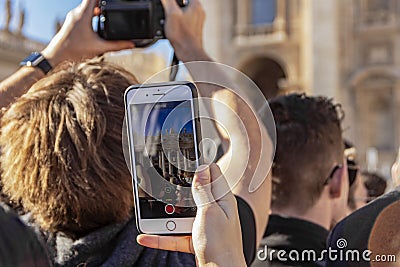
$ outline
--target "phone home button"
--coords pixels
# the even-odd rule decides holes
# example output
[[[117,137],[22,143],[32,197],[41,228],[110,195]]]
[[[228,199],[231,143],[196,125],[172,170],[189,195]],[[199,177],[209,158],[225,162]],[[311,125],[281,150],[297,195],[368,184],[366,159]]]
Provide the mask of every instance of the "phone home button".
[[[173,221],[168,221],[166,224],[166,228],[170,231],[174,231],[176,228],[176,223]]]

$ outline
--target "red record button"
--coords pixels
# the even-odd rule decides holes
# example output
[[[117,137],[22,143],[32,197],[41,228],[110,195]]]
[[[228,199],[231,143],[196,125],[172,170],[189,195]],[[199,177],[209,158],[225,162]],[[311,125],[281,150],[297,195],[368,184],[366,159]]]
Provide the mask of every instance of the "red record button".
[[[165,212],[170,215],[174,213],[175,211],[175,209],[173,205],[169,204],[165,206]]]

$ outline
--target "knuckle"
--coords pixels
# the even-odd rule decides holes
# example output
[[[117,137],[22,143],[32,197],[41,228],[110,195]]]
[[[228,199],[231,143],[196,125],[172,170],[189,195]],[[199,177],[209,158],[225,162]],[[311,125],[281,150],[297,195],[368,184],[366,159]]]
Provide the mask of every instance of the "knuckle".
[[[206,13],[204,9],[202,8],[200,12],[201,15],[204,19],[206,17]]]
[[[68,13],[66,19],[70,21],[77,21],[79,18],[79,14],[77,10],[75,9],[73,10],[72,10],[69,12]]]
[[[66,16],[66,21],[71,20],[72,20],[73,16],[73,11],[69,11]]]
[[[199,5],[198,8],[198,12],[201,14],[205,14],[205,10],[203,6],[201,5]]]

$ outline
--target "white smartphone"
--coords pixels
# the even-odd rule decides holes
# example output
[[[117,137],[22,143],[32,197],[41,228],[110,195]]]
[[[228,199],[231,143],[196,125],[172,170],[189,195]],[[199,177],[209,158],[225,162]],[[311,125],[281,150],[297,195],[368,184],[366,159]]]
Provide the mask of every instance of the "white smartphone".
[[[193,222],[197,211],[191,192],[191,185],[195,171],[201,163],[201,155],[200,142],[201,138],[200,123],[198,113],[197,90],[195,85],[190,82],[171,82],[167,83],[157,84],[134,85],[128,88],[125,93],[125,105],[132,177],[134,192],[136,220],[138,229],[141,233],[152,234],[191,234]]]

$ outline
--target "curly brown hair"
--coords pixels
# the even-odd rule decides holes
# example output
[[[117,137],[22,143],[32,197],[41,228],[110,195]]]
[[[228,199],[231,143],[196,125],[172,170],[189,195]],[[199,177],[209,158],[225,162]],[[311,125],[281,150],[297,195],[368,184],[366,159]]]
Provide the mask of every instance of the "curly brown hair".
[[[65,64],[48,76],[34,84],[27,93],[17,100],[4,114],[1,121],[0,146],[2,152],[0,157],[1,169],[1,181],[4,193],[13,201],[21,204],[26,212],[31,212],[34,219],[43,229],[53,232],[61,231],[72,237],[77,238],[95,229],[111,223],[124,221],[129,218],[133,205],[132,186],[129,172],[124,159],[122,147],[122,131],[124,115],[123,93],[128,86],[137,82],[134,76],[123,70],[104,62],[92,61]]]

